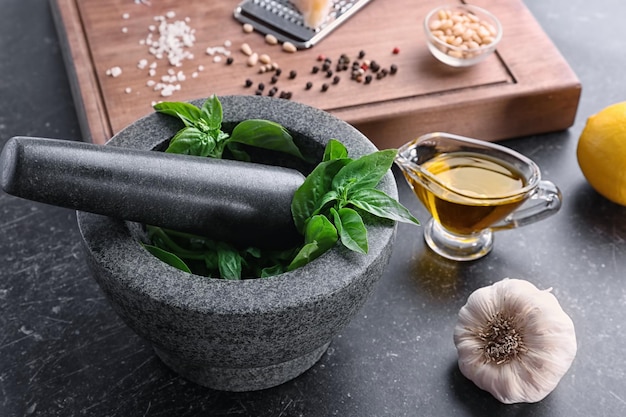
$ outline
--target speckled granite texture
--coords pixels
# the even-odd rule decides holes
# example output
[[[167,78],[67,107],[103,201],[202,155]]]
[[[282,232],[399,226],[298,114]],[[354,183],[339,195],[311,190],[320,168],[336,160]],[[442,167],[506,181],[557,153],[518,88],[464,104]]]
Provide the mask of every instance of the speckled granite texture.
[[[178,271],[148,254],[139,243],[137,224],[115,220],[107,217],[79,212],[78,221],[88,254],[88,262],[93,274],[115,310],[133,330],[152,343],[157,353],[165,363],[190,380],[215,389],[235,391],[257,390],[278,385],[297,376],[312,366],[322,355],[331,340],[351,319],[364,303],[388,261],[397,228],[390,222],[369,227],[369,253],[365,256],[337,247],[303,268],[268,279],[233,281],[206,278]],[[328,114],[297,103],[264,97],[233,97],[221,97],[225,124],[251,118],[263,118],[273,120],[287,127],[294,135],[294,139],[308,154],[320,157],[326,142],[332,138],[341,138],[353,158],[377,150],[357,129]],[[168,116],[152,114],[130,126],[114,137],[108,145],[153,149],[173,135],[180,125]],[[397,198],[394,176],[389,172],[381,183],[381,189]]]

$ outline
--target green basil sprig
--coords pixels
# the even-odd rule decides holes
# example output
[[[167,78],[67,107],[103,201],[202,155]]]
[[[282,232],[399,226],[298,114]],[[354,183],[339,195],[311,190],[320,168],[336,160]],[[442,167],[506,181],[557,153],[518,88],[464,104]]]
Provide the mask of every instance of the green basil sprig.
[[[305,237],[305,243],[287,269],[292,270],[305,264],[318,257],[333,246],[338,241],[351,250],[364,254],[368,252],[367,228],[359,211],[367,212],[377,217],[419,225],[419,221],[400,203],[383,192],[375,188],[392,165],[398,150],[392,149],[378,151],[355,160],[349,158],[346,148],[339,141],[331,139],[326,147],[323,160],[311,173],[296,192],[292,201],[291,210],[296,227]]]
[[[393,163],[397,150],[379,151],[354,160],[349,157],[345,146],[332,138],[326,146],[322,162],[314,169],[294,195],[291,208],[295,225],[305,238],[302,247],[279,251],[263,250],[256,248],[237,248],[225,242],[217,242],[204,237],[147,225],[148,237],[152,244],[144,245],[148,251],[161,260],[185,272],[236,280],[245,277],[268,277],[298,268],[315,259],[340,242],[349,249],[362,253],[368,252],[367,229],[361,213],[366,212],[378,217],[404,222],[420,224],[402,205],[381,191],[375,188]],[[268,120],[250,119],[237,124],[230,135],[222,131],[223,109],[218,99],[214,94],[200,108],[185,102],[165,102],[154,105],[155,111],[179,118],[184,126],[171,140],[166,152],[217,158],[223,158],[226,151],[235,159],[249,162],[250,156],[246,151],[246,146],[281,152],[304,159],[289,132],[281,125]]]
[[[295,144],[292,137],[284,127],[277,123],[268,120],[252,119],[241,122],[235,127],[231,135],[222,131],[223,110],[220,102],[216,95],[211,95],[200,108],[189,103],[181,102],[164,102],[155,104],[154,109],[158,112],[179,118],[184,123],[184,127],[172,138],[166,152],[216,158],[222,158],[226,147],[237,160],[249,161],[250,157],[240,145],[246,145],[289,154],[304,159],[299,149]]]

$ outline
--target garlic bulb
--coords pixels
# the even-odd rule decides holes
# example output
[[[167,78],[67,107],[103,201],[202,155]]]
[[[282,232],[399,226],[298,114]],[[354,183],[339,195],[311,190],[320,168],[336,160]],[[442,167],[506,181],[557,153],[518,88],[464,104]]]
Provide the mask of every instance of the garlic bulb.
[[[563,311],[556,298],[549,290],[540,290],[528,281],[506,278],[496,283],[474,291],[460,311],[454,334],[454,340],[458,354],[458,364],[463,375],[504,403],[535,402],[540,401],[552,392],[573,361],[577,348],[574,326],[569,316]]]

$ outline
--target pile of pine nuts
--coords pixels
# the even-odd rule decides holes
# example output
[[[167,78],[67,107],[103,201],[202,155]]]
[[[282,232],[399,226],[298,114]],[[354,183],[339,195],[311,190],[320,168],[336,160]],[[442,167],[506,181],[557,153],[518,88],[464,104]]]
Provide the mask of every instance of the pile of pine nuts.
[[[494,25],[482,19],[470,11],[463,10],[441,9],[433,17],[428,24],[430,31],[434,37],[438,39],[446,45],[438,45],[439,49],[450,56],[462,59],[469,59],[483,52],[475,50],[486,47],[494,42],[497,36],[497,30]]]

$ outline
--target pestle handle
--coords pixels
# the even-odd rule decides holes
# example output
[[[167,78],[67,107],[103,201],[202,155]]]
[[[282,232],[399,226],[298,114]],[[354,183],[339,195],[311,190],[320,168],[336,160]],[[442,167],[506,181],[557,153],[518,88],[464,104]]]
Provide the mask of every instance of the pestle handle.
[[[264,247],[283,247],[295,243],[297,236],[290,209],[294,193],[304,180],[304,176],[294,169],[244,162],[174,154],[44,138],[14,137],[7,142],[0,155],[2,189],[9,194],[31,200],[54,205],[201,235],[237,244]]]

